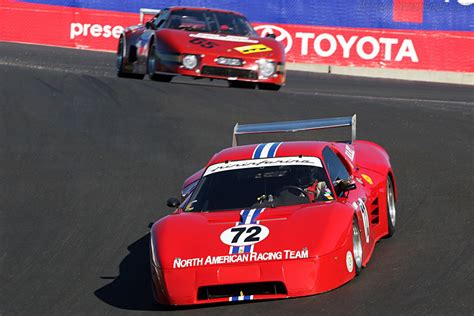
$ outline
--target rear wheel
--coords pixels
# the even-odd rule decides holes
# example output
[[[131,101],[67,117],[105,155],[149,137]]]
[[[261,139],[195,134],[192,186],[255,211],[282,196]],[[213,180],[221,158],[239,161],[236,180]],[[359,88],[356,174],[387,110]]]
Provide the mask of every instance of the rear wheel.
[[[170,82],[171,81],[173,76],[170,75],[156,74],[156,68],[158,61],[156,54],[156,46],[154,40],[150,45],[150,47],[147,59],[147,72],[150,79],[154,81],[166,82]]]
[[[363,252],[361,235],[357,219],[355,216],[353,219],[352,231],[353,229],[353,254],[355,266],[355,269],[356,275],[360,275],[362,268]]]
[[[388,237],[392,237],[395,232],[396,220],[396,209],[394,191],[392,179],[389,175],[387,178],[386,192],[387,191],[387,208],[388,230]]]
[[[255,89],[257,85],[257,84],[253,82],[241,81],[235,80],[231,80],[233,81],[228,81],[229,87],[233,88],[250,89]]]
[[[116,57],[116,64],[117,76],[123,78],[143,79],[144,75],[142,74],[128,73],[124,71],[124,61],[126,53],[126,46],[123,36],[121,36],[119,40]]]
[[[281,85],[266,83],[259,83],[258,86],[260,90],[267,90],[278,91],[281,87]]]

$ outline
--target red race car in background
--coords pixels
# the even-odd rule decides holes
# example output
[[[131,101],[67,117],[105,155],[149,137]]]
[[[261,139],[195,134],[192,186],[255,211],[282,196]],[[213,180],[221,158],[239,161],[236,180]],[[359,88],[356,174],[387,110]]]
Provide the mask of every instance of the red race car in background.
[[[373,142],[356,140],[356,116],[348,117],[263,124],[235,125],[233,147],[221,151],[214,155],[205,167],[186,180],[182,190],[182,202],[175,198],[168,199],[168,206],[177,208],[175,212],[155,222],[151,228],[150,255],[154,297],[160,304],[181,305],[294,297],[315,294],[331,290],[340,286],[358,275],[370,259],[377,241],[394,233],[396,221],[396,193],[395,180],[388,155],[383,148]],[[299,142],[277,142],[237,146],[237,135],[297,131],[337,127],[352,126],[352,142],[307,141]]]
[[[128,27],[119,38],[117,54],[117,73],[119,77],[125,77],[143,79],[146,73],[152,80],[169,82],[175,74],[198,78],[223,79],[228,81],[230,86],[253,88],[257,85],[260,89],[277,90],[285,83],[285,53],[281,43],[270,37],[260,38],[245,17],[239,13],[230,11],[200,8],[172,7],[160,10],[141,9],[140,19],[141,25]],[[143,25],[145,14],[157,14],[150,20]]]

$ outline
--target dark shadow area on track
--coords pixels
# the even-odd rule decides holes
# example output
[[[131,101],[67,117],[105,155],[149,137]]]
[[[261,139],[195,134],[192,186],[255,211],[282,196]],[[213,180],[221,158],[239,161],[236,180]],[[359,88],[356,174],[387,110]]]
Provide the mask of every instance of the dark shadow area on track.
[[[117,308],[129,310],[146,310],[153,311],[166,310],[167,307],[159,305],[155,302],[152,295],[150,274],[149,251],[149,233],[136,241],[127,247],[129,253],[121,262],[119,266],[119,275],[113,278],[112,282],[95,291],[95,295],[101,300],[106,303]],[[102,279],[109,279],[109,276],[101,276]]]

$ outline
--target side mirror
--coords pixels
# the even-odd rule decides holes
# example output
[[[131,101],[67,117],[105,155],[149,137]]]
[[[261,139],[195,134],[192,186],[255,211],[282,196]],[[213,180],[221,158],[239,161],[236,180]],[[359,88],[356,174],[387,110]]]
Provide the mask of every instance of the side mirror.
[[[276,39],[276,35],[273,33],[269,33],[264,37],[269,38]]]
[[[149,29],[154,29],[154,25],[151,21],[147,21],[145,24],[146,28]]]
[[[351,191],[352,190],[356,189],[356,183],[350,180],[345,180],[340,182],[340,187],[343,192]]]
[[[167,200],[167,206],[170,207],[175,208],[179,207],[180,203],[180,201],[176,198],[172,197]]]

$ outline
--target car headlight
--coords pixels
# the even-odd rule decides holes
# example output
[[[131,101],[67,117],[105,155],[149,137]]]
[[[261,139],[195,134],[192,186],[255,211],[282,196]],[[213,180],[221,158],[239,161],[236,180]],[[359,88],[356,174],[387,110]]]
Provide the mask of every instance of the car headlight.
[[[276,66],[274,62],[271,62],[263,59],[259,61],[259,74],[264,77],[269,77],[274,74],[276,70]]]
[[[182,63],[185,68],[190,70],[196,68],[198,64],[198,60],[196,56],[197,55],[185,55],[183,58]]]

